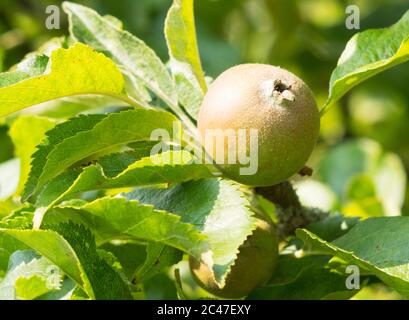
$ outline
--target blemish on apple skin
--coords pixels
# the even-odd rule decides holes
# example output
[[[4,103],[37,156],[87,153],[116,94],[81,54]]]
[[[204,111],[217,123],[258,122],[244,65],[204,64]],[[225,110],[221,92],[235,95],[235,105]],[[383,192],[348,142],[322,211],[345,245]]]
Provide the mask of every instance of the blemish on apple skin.
[[[261,84],[260,89],[260,93],[264,100],[268,101],[272,106],[286,106],[288,102],[295,102],[295,94],[291,90],[291,85],[286,84],[286,83],[279,79],[275,79],[271,80],[265,82]]]
[[[278,92],[282,93],[288,89],[288,88],[289,87],[280,80],[278,79],[274,81],[274,91],[278,91]]]

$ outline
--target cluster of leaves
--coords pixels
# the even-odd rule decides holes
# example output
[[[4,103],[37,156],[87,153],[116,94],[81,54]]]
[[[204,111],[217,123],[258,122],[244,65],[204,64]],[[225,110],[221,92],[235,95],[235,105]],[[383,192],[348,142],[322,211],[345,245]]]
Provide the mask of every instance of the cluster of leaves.
[[[0,117],[10,127],[9,134],[15,147],[15,158],[0,165],[0,171],[0,243],[0,299],[132,299],[157,297],[166,284],[160,277],[161,289],[154,280],[176,265],[183,269],[184,254],[196,257],[211,265],[219,282],[225,279],[237,257],[238,249],[255,229],[255,214],[264,205],[257,205],[253,190],[214,175],[215,167],[194,161],[194,155],[182,147],[192,141],[181,141],[181,146],[174,146],[174,141],[151,141],[151,133],[158,128],[182,137],[182,131],[195,131],[195,120],[208,83],[202,68],[197,46],[192,0],[174,0],[164,25],[170,60],[166,66],[144,42],[123,29],[121,22],[110,16],[102,16],[86,7],[66,2],[63,7],[69,18],[70,36],[53,39],[9,71],[0,75]],[[248,298],[348,298],[357,292],[345,289],[345,264],[356,264],[364,271],[365,284],[380,280],[407,296],[409,292],[407,237],[407,217],[375,218],[363,221],[334,214],[324,220],[297,231],[296,237],[287,240],[306,255],[300,259],[288,245],[280,258],[277,272],[268,284],[252,293]],[[326,106],[330,106],[356,84],[391,66],[409,59],[409,12],[400,21],[389,29],[364,32],[351,39],[332,77],[330,95]],[[176,274],[178,296],[184,297],[182,290],[189,290],[189,281]],[[153,147],[158,144],[173,146],[169,150],[152,154]]]

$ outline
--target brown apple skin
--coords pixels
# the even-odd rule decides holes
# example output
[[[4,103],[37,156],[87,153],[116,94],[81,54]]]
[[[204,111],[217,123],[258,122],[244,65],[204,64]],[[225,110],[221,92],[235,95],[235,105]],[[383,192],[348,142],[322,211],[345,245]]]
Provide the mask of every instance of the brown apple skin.
[[[229,146],[225,140],[225,163],[220,166],[226,177],[249,186],[269,186],[278,184],[288,179],[302,169],[313,151],[318,137],[320,125],[320,115],[312,92],[302,80],[288,71],[279,67],[262,64],[244,64],[233,67],[224,72],[213,82],[204,98],[198,117],[198,128],[203,140],[207,130],[222,130],[233,129],[236,133],[240,129],[248,130],[253,129],[258,130],[258,169],[256,173],[251,175],[244,175],[240,173],[241,164],[227,164],[227,154]],[[211,149],[203,143],[208,154],[214,158],[216,149]],[[247,151],[251,150],[247,139]]]
[[[277,261],[278,255],[278,239],[275,226],[263,220],[258,220],[256,229],[240,247],[238,256],[235,262],[226,278],[225,286],[221,287],[216,281],[212,270],[204,263],[199,261],[192,257],[189,260],[190,267],[193,277],[197,283],[207,291],[216,296],[233,299],[247,296],[251,291],[267,282],[271,277],[274,271]]]

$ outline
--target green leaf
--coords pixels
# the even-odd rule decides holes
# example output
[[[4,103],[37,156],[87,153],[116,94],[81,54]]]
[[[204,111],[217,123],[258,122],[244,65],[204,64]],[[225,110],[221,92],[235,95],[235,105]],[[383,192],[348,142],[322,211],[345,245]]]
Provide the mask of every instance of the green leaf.
[[[71,223],[53,225],[51,229],[43,230],[16,230],[0,229],[0,234],[4,234],[14,238],[28,246],[46,258],[58,267],[81,287],[91,299],[130,299],[129,285],[125,283],[118,273],[109,266],[103,259],[99,257],[96,247],[94,238],[89,230],[87,230],[82,226],[78,226]]]
[[[355,86],[369,78],[381,72],[406,61],[409,59],[409,12],[408,10],[397,23],[388,28],[369,30],[354,35],[347,44],[345,49],[338,62],[338,65],[332,74],[330,82],[330,90],[329,97],[322,111],[336,102],[346,93]]]
[[[15,147],[15,154],[20,160],[20,171],[19,186],[16,193],[19,194],[24,187],[29,175],[31,164],[31,158],[36,149],[36,146],[39,145],[45,136],[45,133],[54,127],[56,123],[54,120],[47,118],[35,116],[23,116],[16,119],[11,126],[9,133]]]
[[[115,270],[98,254],[94,237],[90,231],[82,226],[75,225],[71,223],[61,224],[51,227],[64,237],[75,251],[92,288],[93,296],[96,300],[126,300],[131,299],[129,284],[125,282],[117,271]]]
[[[42,53],[38,52],[34,52],[29,54],[16,66],[15,71],[20,72],[24,72],[29,77],[35,77],[43,74],[46,70],[50,60],[48,56]]]
[[[70,37],[65,36],[61,36],[59,37],[55,37],[48,40],[39,47],[37,51],[34,52],[29,54],[28,57],[31,55],[44,55],[49,57],[51,56],[52,52],[60,48],[67,48],[69,47],[71,43],[71,39],[68,38]]]
[[[32,229],[33,214],[34,208],[25,205],[21,207],[14,210],[15,211],[10,210],[9,214],[4,218],[0,222],[0,228],[5,229]],[[8,267],[9,260],[13,253],[19,250],[25,250],[29,248],[19,241],[8,235],[0,233],[0,277],[7,271]]]
[[[207,90],[207,86],[201,64],[197,42],[194,17],[193,0],[174,0],[173,4],[168,13],[165,25],[165,34],[169,51],[170,59],[170,67],[176,83],[180,100],[189,114],[196,119],[205,91]]]
[[[134,279],[137,283],[141,283],[147,281],[153,277],[157,276],[160,273],[166,268],[174,265],[181,261],[183,257],[183,253],[181,251],[169,246],[164,245],[160,243],[150,242],[147,246],[147,255],[146,259],[144,263],[137,271],[134,277]]]
[[[154,146],[159,143],[156,141],[142,141],[133,144],[132,151],[127,151],[116,153],[111,154],[103,157],[97,160],[98,163],[103,169],[104,174],[109,178],[113,178],[117,176],[124,171],[131,165],[137,161],[143,158],[150,156],[152,150]]]
[[[306,229],[312,232],[323,239],[327,241],[332,241],[347,233],[354,226],[358,223],[359,219],[358,217],[345,217],[338,213],[334,213],[336,214],[332,214],[324,219],[317,222],[312,223],[307,226]]]
[[[35,209],[32,207],[25,204],[19,208],[16,209],[10,213],[10,214],[0,221],[0,228],[11,229],[28,229],[32,228],[33,213]]]
[[[124,67],[142,82],[147,87],[159,97],[171,106],[177,105],[177,96],[174,84],[164,65],[156,55],[145,43],[128,32],[118,28],[109,20],[101,16],[91,9],[71,2],[64,2],[63,7],[64,11],[68,14],[70,23],[70,33],[78,41],[88,44],[98,51],[103,52],[118,64]]]
[[[170,151],[148,157],[143,158],[133,163],[118,175],[113,177],[109,177],[105,174],[104,169],[100,164],[92,165],[82,170],[80,168],[68,171],[49,182],[38,196],[36,205],[40,207],[46,207],[52,204],[56,204],[67,199],[71,196],[87,191],[107,189],[113,189],[169,183],[178,183],[187,181],[213,177],[213,173],[209,170],[209,166],[201,164],[191,163],[195,160],[191,154],[185,151]]]
[[[147,280],[143,285],[143,290],[147,300],[178,300],[178,297],[176,288],[175,283],[166,273],[161,273]]]
[[[16,280],[15,285],[16,296],[22,300],[33,300],[49,292],[50,290],[46,284],[46,280],[41,277],[37,275],[33,275],[28,277],[21,277]]]
[[[75,117],[81,114],[102,114],[126,108],[130,109],[128,104],[112,97],[104,95],[84,95],[80,96],[74,96],[50,101],[42,104],[36,107],[36,114],[44,117],[48,117],[58,119],[67,119]],[[128,90],[127,92],[129,96]]]
[[[170,134],[172,131],[175,138],[180,136],[181,125],[173,115],[167,112],[152,110],[140,109],[136,109],[100,116],[96,115],[75,119],[56,127],[47,134],[48,140],[44,145],[40,146],[39,150],[34,156],[32,168],[32,173],[24,195],[27,195],[61,173],[66,169],[77,162],[95,154],[118,145],[145,140],[150,140],[152,132],[156,129],[159,123],[162,131]],[[73,130],[81,131],[78,133]]]
[[[356,224],[348,233],[331,243],[320,238],[311,232],[304,229],[299,229],[296,231],[297,237],[303,240],[305,244],[311,245],[319,251],[336,256],[349,263],[355,265],[367,271],[376,276],[388,285],[392,287],[405,296],[409,297],[409,232],[409,217],[384,217],[380,218],[370,218]]]
[[[111,15],[104,15],[103,18],[113,24],[116,28],[121,29],[123,29],[123,22],[117,18]]]
[[[61,288],[57,291],[53,291],[47,292],[47,293],[36,298],[36,300],[44,300],[48,301],[53,300],[70,300],[74,298],[74,294],[75,290],[80,290],[76,283],[70,278],[69,277],[65,277],[61,285]]]
[[[44,102],[73,95],[94,94],[99,94],[113,96],[119,98],[125,98],[122,94],[125,84],[123,76],[113,62],[103,55],[96,52],[86,45],[80,44],[76,44],[68,49],[58,49],[52,52],[51,59],[51,70],[49,74],[33,77],[16,83],[9,86],[0,88],[0,116],[4,116],[22,109]]]
[[[150,93],[149,91],[145,86],[143,82],[128,71],[126,70],[122,70],[122,72],[125,78],[126,83],[125,86],[127,94],[135,100],[140,101],[142,106],[149,107],[149,103],[152,102],[152,98]]]
[[[82,287],[92,298],[93,295],[88,280],[82,269],[80,262],[75,252],[68,242],[59,234],[50,230],[27,230],[5,229],[0,229],[0,240],[5,235],[13,238],[21,242],[26,246],[31,248],[46,258],[61,269],[66,274]]]
[[[348,290],[346,286],[346,279],[348,275],[339,273],[332,270],[328,264],[330,259],[328,256],[317,255],[313,256],[308,256],[301,258],[296,258],[292,256],[284,256],[280,257],[277,268],[271,280],[265,285],[255,290],[249,295],[247,299],[252,300],[256,299],[267,300],[307,300],[330,299],[348,299],[357,293],[357,290]]]
[[[66,47],[66,40],[64,36],[60,38],[53,38],[48,41],[40,47],[37,51],[27,54],[20,63],[12,67],[10,71],[6,72],[0,74],[0,88],[2,87],[9,86],[23,80],[27,79],[31,77],[36,77],[41,75],[45,73],[49,65],[51,52],[62,47]]]
[[[179,216],[162,210],[157,210],[151,205],[142,204],[135,200],[130,201],[124,198],[114,198],[106,197],[84,205],[76,206],[69,203],[54,209],[54,215],[56,212],[65,217],[74,216],[75,219],[81,218],[85,223],[94,233],[98,243],[104,243],[109,241],[118,239],[125,240],[143,240],[159,242],[166,245],[172,246],[200,259],[201,255],[208,250],[208,244],[205,237],[190,224],[182,222]]]
[[[7,87],[26,79],[30,77],[27,73],[20,71],[14,71],[10,72],[0,73],[0,88]]]
[[[29,247],[12,237],[6,234],[0,232],[0,277],[2,277],[4,273],[5,274],[8,269],[9,262],[10,258],[16,251],[23,250],[27,250]]]
[[[250,208],[250,203],[244,191],[240,189],[240,186],[230,181],[215,179],[193,181],[173,186],[168,189],[138,189],[126,195],[130,199],[137,199],[143,203],[152,204],[157,208],[165,210],[180,215],[183,221],[195,225],[197,229],[206,235],[211,246],[213,267],[216,279],[222,283],[229,271],[237,256],[238,249],[252,232],[255,228],[253,213]]]
[[[13,71],[2,73],[0,75],[0,88],[6,87],[12,85],[28,78],[42,75],[46,70],[49,61],[49,57],[41,54],[30,54],[20,63],[16,67]]]
[[[144,264],[147,255],[145,246],[137,243],[129,242],[119,242],[111,243],[113,242],[104,244],[101,248],[107,251],[112,253],[118,260],[122,267],[123,273],[131,280],[136,270]]]
[[[46,181],[56,176],[68,167],[81,160],[96,153],[104,150],[113,146],[132,142],[136,141],[149,140],[153,131],[154,131],[160,123],[161,129],[169,133],[173,131],[174,123],[178,123],[176,118],[169,113],[154,110],[136,109],[110,114],[106,118],[96,125],[90,130],[79,133],[63,141],[55,147],[47,156],[47,160],[38,183],[40,186]],[[173,134],[177,135],[180,133],[176,132]],[[67,150],[71,151],[67,155]]]
[[[70,120],[58,125],[46,133],[46,138],[43,143],[38,146],[36,151],[32,157],[31,170],[22,196],[24,201],[33,194],[37,186],[39,177],[41,176],[43,169],[47,161],[47,156],[53,149],[56,146],[66,139],[71,137],[83,131],[91,130],[96,124],[107,116],[102,115],[81,115],[78,117]]]
[[[62,279],[62,275],[57,267],[45,258],[38,256],[32,251],[17,251],[10,257],[10,266],[6,275],[0,284],[0,296],[2,300],[18,299],[29,300],[34,299],[50,291],[59,289]]]
[[[17,208],[18,208],[18,204],[10,198],[8,198],[4,200],[0,200],[0,219],[4,217],[9,215],[10,213],[11,212]]]

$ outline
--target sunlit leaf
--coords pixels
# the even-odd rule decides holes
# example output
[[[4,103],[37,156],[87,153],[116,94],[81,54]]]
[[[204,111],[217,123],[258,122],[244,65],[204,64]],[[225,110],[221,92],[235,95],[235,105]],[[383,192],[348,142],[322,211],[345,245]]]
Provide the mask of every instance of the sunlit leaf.
[[[124,78],[114,63],[103,55],[96,52],[86,45],[81,44],[77,44],[68,49],[59,49],[54,51],[51,56],[51,69],[50,73],[27,79],[5,87],[0,88],[0,116],[4,116],[19,110],[44,102],[68,96],[87,94],[103,94],[117,97],[121,97],[124,87]]]
[[[202,254],[208,250],[208,244],[204,235],[194,229],[192,225],[181,221],[180,217],[174,214],[161,210],[157,210],[151,205],[142,204],[135,200],[130,201],[124,198],[112,198],[106,197],[84,205],[77,206],[69,204],[59,206],[53,210],[53,215],[58,214],[62,217],[68,217],[73,216],[74,219],[80,219],[93,231],[99,244],[116,239],[154,241],[174,247],[199,258]]]
[[[173,133],[177,138],[179,133],[174,131],[174,125],[178,121],[171,113],[153,110],[137,109],[104,115],[92,115],[79,117],[62,124],[47,133],[47,138],[34,155],[33,157],[32,168],[25,192],[25,198],[34,192],[36,188],[40,187],[72,165],[96,153],[118,145],[144,140],[149,141],[154,130],[156,129],[159,122],[162,130],[170,135]],[[180,126],[176,126],[176,130],[181,129]]]
[[[330,82],[330,90],[329,97],[324,107],[322,112],[337,101],[346,93],[355,86],[373,76],[392,67],[409,60],[409,12],[408,10],[398,22],[389,28],[369,30],[364,31],[353,36],[348,43],[338,62],[338,65],[332,74]]]
[[[174,0],[173,4],[168,13],[165,25],[165,33],[169,51],[170,58],[170,68],[174,77],[178,89],[179,99],[189,113],[193,118],[197,117],[202,99],[207,87],[204,75],[202,68],[197,44],[193,5],[193,0]]]
[[[70,196],[87,191],[106,189],[113,189],[169,183],[178,183],[187,181],[213,177],[213,174],[208,165],[192,163],[195,158],[189,153],[185,151],[172,151],[146,157],[136,161],[127,166],[125,170],[114,176],[107,176],[100,164],[92,165],[84,169],[78,168],[66,172],[52,180],[47,184],[38,196],[36,203],[37,206],[46,207],[53,203],[61,202]]]
[[[272,279],[265,285],[257,289],[249,295],[248,299],[283,300],[305,300],[338,299],[348,299],[358,292],[355,290],[349,290],[346,286],[346,281],[348,274],[341,274],[332,270],[328,265],[330,257],[322,255],[314,255],[301,258],[296,258],[292,256],[284,256],[279,259],[277,269],[274,273]]]
[[[15,154],[20,160],[20,171],[19,186],[16,193],[19,194],[24,187],[29,175],[31,164],[31,157],[36,150],[37,145],[39,145],[45,136],[45,133],[55,126],[56,122],[51,119],[37,116],[24,116],[18,118],[11,126],[9,133],[15,147]]]
[[[330,254],[338,257],[351,264],[358,266],[362,271],[366,271],[376,276],[388,285],[394,288],[405,296],[409,296],[409,234],[407,231],[409,227],[409,217],[383,217],[381,218],[372,218],[359,222],[347,233],[343,236],[330,243],[322,239],[313,233],[304,229],[298,229],[296,233],[300,239],[320,252]]]
[[[104,53],[114,60],[118,64],[123,66],[163,100],[173,106],[177,106],[177,95],[174,84],[168,72],[163,64],[152,49],[149,48],[145,43],[128,32],[119,28],[109,20],[101,16],[93,10],[77,4],[69,2],[64,2],[63,7],[66,13],[69,15],[71,35],[78,41],[88,44],[96,50]]]
[[[194,181],[174,186],[168,189],[139,189],[126,195],[129,199],[135,199],[147,204],[153,204],[156,208],[166,210],[180,215],[183,221],[193,224],[206,235],[211,246],[213,267],[217,281],[223,282],[237,256],[238,249],[252,232],[255,228],[255,223],[249,200],[239,185],[232,182],[216,179]]]

